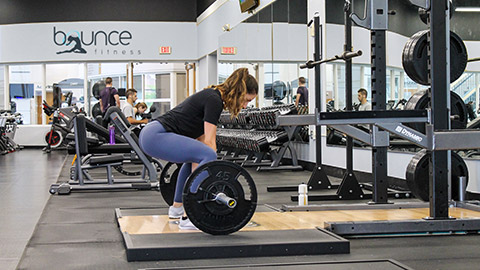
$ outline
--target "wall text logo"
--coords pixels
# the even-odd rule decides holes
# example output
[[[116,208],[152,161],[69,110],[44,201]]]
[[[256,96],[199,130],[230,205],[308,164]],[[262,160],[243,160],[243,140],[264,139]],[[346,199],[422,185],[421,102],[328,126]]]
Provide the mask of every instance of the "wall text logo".
[[[73,30],[66,32],[59,30],[55,27],[53,27],[53,42],[58,46],[74,46],[62,51],[58,51],[57,54],[72,53],[87,54],[85,47],[92,46],[129,46],[132,39],[132,34],[128,31],[118,31],[114,30],[109,32],[103,31],[83,31]],[[112,50],[112,53],[116,55],[115,50]]]

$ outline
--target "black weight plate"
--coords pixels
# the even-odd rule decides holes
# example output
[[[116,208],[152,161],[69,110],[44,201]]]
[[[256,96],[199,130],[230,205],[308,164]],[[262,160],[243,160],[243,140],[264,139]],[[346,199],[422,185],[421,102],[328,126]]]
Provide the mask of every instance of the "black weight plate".
[[[410,71],[414,70],[412,55],[413,55],[412,50],[414,49],[412,49],[418,41],[418,39],[425,33],[429,31],[427,30],[423,31],[421,31],[416,33],[409,39],[404,47],[404,49],[402,55],[402,64],[407,74],[411,79],[415,81],[419,79],[415,78],[416,74]]]
[[[223,161],[213,161],[200,166],[192,173],[188,179],[183,192],[183,201],[185,211],[191,222],[198,228],[204,232],[215,235],[226,235],[237,231],[244,227],[250,220],[255,211],[257,203],[257,193],[254,181],[247,171],[238,165],[231,162]],[[215,195],[220,192],[226,194],[227,196],[236,200],[236,206],[231,208],[214,200]],[[201,182],[196,190],[192,190],[192,185],[201,173],[204,178]]]
[[[460,117],[457,119],[451,119],[451,129],[465,129],[467,124],[467,111],[465,103],[459,95],[451,91],[450,101],[451,115],[457,115]],[[417,92],[412,95],[405,105],[404,110],[424,110],[431,107],[430,102],[430,98],[428,95],[429,89],[425,89]],[[407,123],[407,125],[425,134],[425,123]]]
[[[428,13],[425,9],[421,8],[418,9],[418,14],[421,20],[424,24],[428,24],[428,18],[429,14]],[[452,1],[450,1],[450,19],[452,18],[454,11],[455,13],[455,8]]]
[[[403,53],[407,53],[407,55],[402,55],[402,64],[407,75],[416,82],[423,85],[429,85],[428,80],[428,58],[427,47],[428,43],[427,40],[428,30],[425,30],[413,35],[411,43],[407,43],[410,49],[404,48]],[[456,81],[463,73],[467,65],[468,55],[465,45],[460,37],[453,32],[450,32],[450,82]]]
[[[173,201],[174,199],[177,180],[180,168],[181,168],[182,164],[173,163],[169,161],[163,168],[159,179],[160,191],[164,200],[169,206],[173,205]]]
[[[414,195],[418,198],[424,201],[429,201],[429,161],[431,156],[432,155],[425,150],[420,150],[412,159],[407,167],[406,176],[407,185]],[[452,185],[452,199],[457,200],[459,196],[458,191],[459,184],[458,177],[463,176],[467,177],[467,185],[468,183],[468,169],[463,159],[455,152],[451,152],[451,159],[452,167],[451,165]]]
[[[100,92],[107,87],[104,81],[99,81],[95,83],[92,88],[92,94],[95,98],[100,99]]]
[[[94,119],[95,118],[98,116],[102,116],[103,113],[102,113],[100,105],[100,102],[97,102],[92,108],[91,115],[92,115]]]

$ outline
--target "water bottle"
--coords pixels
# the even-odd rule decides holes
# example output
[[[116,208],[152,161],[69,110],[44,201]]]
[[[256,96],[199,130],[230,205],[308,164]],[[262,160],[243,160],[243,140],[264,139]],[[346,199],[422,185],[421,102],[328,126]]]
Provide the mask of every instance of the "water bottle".
[[[113,125],[109,127],[110,142],[108,143],[112,144],[115,144],[115,128]]]
[[[298,205],[300,206],[304,206],[308,205],[308,186],[305,184],[303,183],[298,186]]]

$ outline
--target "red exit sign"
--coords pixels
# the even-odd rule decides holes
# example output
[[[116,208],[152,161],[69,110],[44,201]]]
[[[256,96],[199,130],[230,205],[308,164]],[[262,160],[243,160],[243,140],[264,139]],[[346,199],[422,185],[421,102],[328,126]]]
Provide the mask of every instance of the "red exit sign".
[[[221,47],[221,54],[224,55],[235,55],[237,52],[237,48],[235,47]]]
[[[162,54],[171,54],[171,47],[169,46],[161,46],[159,49],[159,53]]]

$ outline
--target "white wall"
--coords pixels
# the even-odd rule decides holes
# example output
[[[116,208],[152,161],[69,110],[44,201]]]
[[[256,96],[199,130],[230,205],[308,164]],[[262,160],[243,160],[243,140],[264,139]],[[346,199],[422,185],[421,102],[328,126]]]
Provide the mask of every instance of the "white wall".
[[[236,28],[229,32],[222,34],[219,38],[219,48],[224,47],[236,47],[238,52],[234,55],[219,55],[219,61],[228,62],[228,61],[247,62],[269,62],[273,61],[298,62],[303,62],[307,57],[307,39],[308,29],[305,25],[299,24],[277,23],[241,23]]]
[[[197,20],[198,52],[198,59],[217,50],[218,46],[218,37],[223,34],[222,26],[229,24],[232,29],[233,29],[243,21],[252,15],[251,14],[245,13],[240,13],[239,0],[217,0],[214,4],[207,9],[199,18],[201,20]],[[259,7],[257,8],[257,12],[276,0],[262,0]],[[210,14],[203,19],[204,15]]]
[[[386,31],[386,41],[387,45],[386,50],[386,61],[388,66],[402,69],[402,61],[401,59],[403,48],[409,38],[396,33]],[[371,64],[370,35],[370,31],[366,29],[358,27],[353,27],[352,32],[352,43],[354,51],[362,50],[363,54],[362,56],[354,58],[352,63],[359,64]],[[327,24],[326,29],[326,43],[323,44],[326,48],[326,53],[325,58],[329,58],[334,56],[343,52],[344,36],[344,26],[335,24]]]
[[[5,25],[0,26],[0,63],[17,63],[48,62],[121,61],[136,61],[194,60],[198,58],[197,43],[197,28],[195,23],[185,22],[70,22],[66,23],[58,22],[56,23],[40,23]],[[83,52],[64,52],[72,49],[76,42],[72,42],[69,46],[62,44],[67,36],[84,35],[82,46]],[[88,44],[92,39],[92,35],[97,36],[100,30],[112,36],[112,43],[105,44],[105,39],[102,34],[98,35],[97,43]],[[171,54],[159,54],[159,46],[171,46]],[[124,37],[132,37],[123,41],[123,46],[119,41],[119,33],[125,32]]]
[[[197,77],[198,81],[196,89],[197,91],[202,89],[206,86],[208,85],[208,61],[207,56],[205,56],[199,60],[198,65],[198,75]]]
[[[217,59],[220,61],[227,62],[231,61],[242,62],[255,61],[257,62],[272,61],[272,42],[271,33],[272,25],[264,23],[242,23],[232,30],[232,31],[224,33],[218,38],[218,44],[219,52],[221,47],[236,47],[238,52],[234,55],[224,55],[220,54]]]

